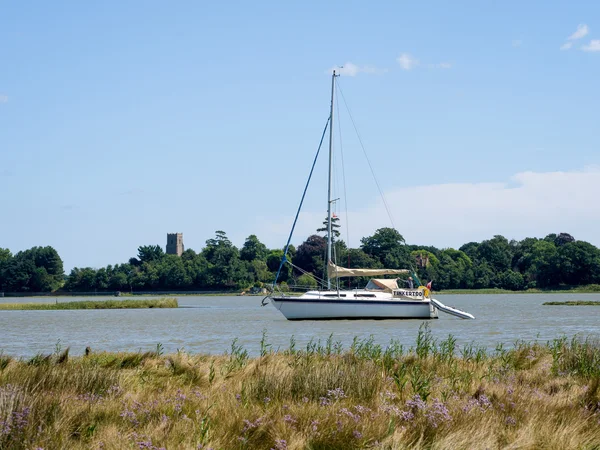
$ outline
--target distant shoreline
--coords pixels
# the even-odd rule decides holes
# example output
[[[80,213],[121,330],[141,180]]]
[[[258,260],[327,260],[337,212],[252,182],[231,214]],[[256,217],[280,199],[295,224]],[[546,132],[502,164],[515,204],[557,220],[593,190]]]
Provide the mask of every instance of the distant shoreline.
[[[179,292],[175,291],[144,291],[140,292],[122,292],[117,295],[113,292],[52,292],[30,293],[0,293],[0,298],[19,298],[42,297],[57,298],[80,297],[124,297],[129,298],[134,297],[177,296],[175,297],[192,296],[212,297],[217,296],[232,296],[265,297],[266,293],[253,294],[241,291],[183,291]],[[505,295],[526,294],[568,294],[595,293],[600,294],[600,286],[596,285],[583,286],[567,289],[551,289],[547,290],[537,289],[532,289],[517,291],[491,288],[477,289],[452,289],[440,291],[433,291],[432,295],[484,295],[501,294]],[[300,295],[300,292],[288,292],[289,295]]]

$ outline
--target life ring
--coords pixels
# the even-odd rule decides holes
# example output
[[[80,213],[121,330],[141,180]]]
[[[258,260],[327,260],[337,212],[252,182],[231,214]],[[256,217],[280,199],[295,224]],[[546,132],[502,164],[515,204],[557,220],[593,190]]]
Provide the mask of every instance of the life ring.
[[[418,289],[423,291],[423,294],[425,298],[429,298],[430,292],[430,291],[427,287],[423,286],[419,286]]]

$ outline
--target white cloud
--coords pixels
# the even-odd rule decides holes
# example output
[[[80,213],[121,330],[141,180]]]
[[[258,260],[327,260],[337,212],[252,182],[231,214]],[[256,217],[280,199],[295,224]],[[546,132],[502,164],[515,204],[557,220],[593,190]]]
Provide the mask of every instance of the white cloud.
[[[575,32],[566,39],[571,40],[575,40],[580,39],[586,36],[589,32],[588,26],[585,24],[580,24]]]
[[[3,94],[0,94],[0,103],[7,103],[8,101],[8,96]]]
[[[590,167],[577,171],[541,172],[520,172],[503,182],[432,184],[398,189],[386,192],[386,199],[399,232],[404,236],[408,243],[456,248],[470,241],[481,241],[500,233],[509,239],[522,239],[526,237],[543,237],[550,233],[568,232],[578,239],[591,241],[594,245],[600,245],[600,239],[597,233],[597,224],[600,220],[600,205],[597,201],[597,194],[600,190],[600,167]],[[377,228],[391,226],[382,201],[374,199],[370,207],[349,212],[350,235],[350,245],[356,248],[360,237],[372,235]],[[294,238],[294,243],[299,244],[321,224],[324,211],[302,213]],[[262,221],[260,235],[276,237],[282,242],[286,240],[291,218],[276,223]],[[406,199],[418,199],[419,205],[406,211]],[[282,245],[274,241],[273,246]]]
[[[359,66],[350,62],[346,62],[343,66],[329,68],[326,72],[327,74],[331,74],[334,69],[337,73],[344,76],[350,76],[354,77],[360,73],[371,74],[381,74],[387,72],[387,69],[382,69],[371,66]]]
[[[600,51],[600,40],[591,40],[590,43],[581,47],[582,50],[588,52],[596,52]]]
[[[416,67],[420,64],[418,60],[409,54],[407,53],[402,53],[397,59],[397,61],[402,69],[405,70],[410,70]]]
[[[560,47],[560,50],[567,50],[571,49],[573,45],[572,41],[580,39],[584,37],[589,33],[589,27],[585,24],[579,24],[576,31],[568,37],[566,42]],[[594,49],[590,51],[595,51]],[[584,49],[586,48],[581,48]]]

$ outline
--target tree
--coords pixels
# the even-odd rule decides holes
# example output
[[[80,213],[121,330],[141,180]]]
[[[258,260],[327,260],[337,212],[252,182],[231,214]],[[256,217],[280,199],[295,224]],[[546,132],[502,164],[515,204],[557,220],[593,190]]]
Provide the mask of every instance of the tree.
[[[308,288],[310,289],[317,288],[318,284],[314,277],[311,276],[307,274],[303,274],[299,276],[297,280],[296,285],[301,288]]]
[[[271,250],[267,257],[266,262],[268,270],[273,274],[273,280],[281,264],[281,261],[283,257],[283,250]],[[281,269],[281,273],[279,274],[279,278],[276,280],[278,283],[287,281],[291,278],[292,270],[291,266],[288,264],[284,264]],[[292,259],[288,254],[287,259]]]
[[[228,288],[232,288],[241,283],[247,283],[249,276],[245,265],[241,263],[238,250],[227,237],[224,231],[218,230],[215,237],[206,241],[206,246],[202,252],[209,264],[209,272],[214,287]]]
[[[556,258],[558,276],[561,282],[570,285],[584,285],[600,282],[600,250],[588,242],[582,241],[571,241],[564,244],[558,248]]]
[[[321,278],[324,274],[325,266],[324,261],[327,249],[327,243],[326,239],[318,235],[310,235],[298,248],[296,254],[293,259],[293,264],[308,272],[309,272]]]
[[[147,245],[145,246],[140,246],[138,249],[138,258],[141,263],[149,262],[153,262],[160,261],[165,255],[163,249],[158,245]]]
[[[35,247],[17,253],[12,259],[6,251],[2,252],[2,263],[0,267],[2,273],[0,277],[2,280],[2,289],[6,291],[50,292],[56,290],[62,286],[64,277],[63,262],[55,249],[50,246],[44,247]]]
[[[331,220],[331,226],[333,238],[332,242],[335,242],[336,239],[340,237],[340,233],[339,228],[342,226],[338,223],[339,221],[339,217],[338,217],[334,214],[333,213]],[[323,227],[317,229],[316,231],[319,232],[323,232],[325,233],[325,237],[327,237],[328,227],[328,221],[326,217],[323,223]]]
[[[486,261],[495,272],[502,272],[510,268],[512,260],[512,250],[508,240],[504,237],[496,234],[492,239],[483,241],[477,248],[477,259]]]
[[[247,261],[259,260],[263,261],[266,259],[268,252],[267,248],[264,244],[260,242],[256,235],[250,235],[246,239],[244,244],[240,252],[240,259]]]
[[[560,233],[554,240],[555,246],[560,247],[568,243],[576,241],[574,237],[567,233]]]
[[[366,237],[361,239],[361,248],[367,254],[378,259],[386,268],[404,268],[410,264],[409,253],[405,245],[405,241],[402,235],[396,230],[392,228],[382,228],[375,231],[373,236]]]

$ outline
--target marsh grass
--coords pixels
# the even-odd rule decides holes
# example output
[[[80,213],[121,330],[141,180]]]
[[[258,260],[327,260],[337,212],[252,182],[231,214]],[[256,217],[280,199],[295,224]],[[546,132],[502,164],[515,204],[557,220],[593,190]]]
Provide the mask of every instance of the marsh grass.
[[[543,305],[558,306],[600,306],[600,301],[586,301],[581,300],[577,301],[558,301],[544,302]]]
[[[453,336],[438,342],[424,325],[411,345],[394,341],[384,348],[371,339],[356,339],[347,350],[331,336],[325,341],[312,341],[299,349],[293,336],[287,349],[274,352],[263,332],[260,355],[253,359],[236,340],[225,356],[192,355],[182,351],[164,356],[160,345],[151,353],[93,353],[74,358],[58,345],[55,353],[19,360],[0,354],[0,449],[60,448],[91,449],[143,448],[292,449],[377,448],[381,449],[512,448],[538,449],[597,448],[600,444],[600,342],[593,338],[582,339],[562,337],[546,343],[516,341],[511,346],[499,345],[491,353],[474,344],[459,346]]]
[[[65,310],[100,309],[129,309],[152,308],[178,308],[178,302],[176,298],[164,298],[160,299],[126,300],[108,300],[86,301],[48,303],[0,303],[0,310]]]
[[[544,293],[542,294],[567,293],[600,293],[600,284],[591,284],[589,285],[577,286],[573,287],[569,286],[565,286],[564,288],[546,289],[531,288],[526,290],[516,291],[497,288],[469,289],[451,289],[439,291],[439,294],[537,294]]]

